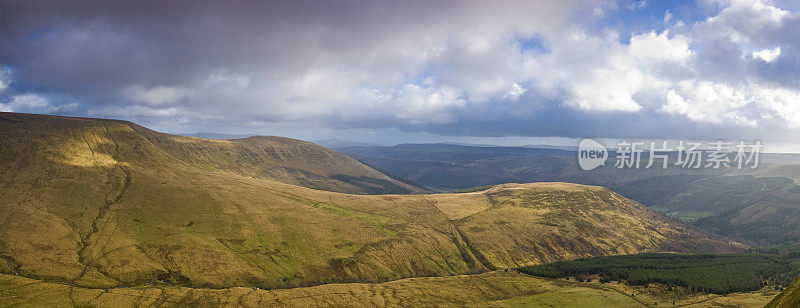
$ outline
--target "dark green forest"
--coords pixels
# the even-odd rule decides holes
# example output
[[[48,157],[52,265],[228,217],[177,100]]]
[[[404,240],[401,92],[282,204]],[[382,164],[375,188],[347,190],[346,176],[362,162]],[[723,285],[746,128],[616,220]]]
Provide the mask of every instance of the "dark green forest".
[[[752,253],[730,254],[680,254],[650,253],[634,255],[599,257],[525,267],[519,268],[520,272],[539,277],[560,278],[574,277],[579,280],[590,280],[594,277],[602,282],[616,281],[636,286],[645,286],[651,283],[659,283],[671,287],[681,287],[701,292],[724,294],[735,292],[755,291],[767,286],[781,289],[789,285],[800,276],[800,259],[792,253],[774,254]]]

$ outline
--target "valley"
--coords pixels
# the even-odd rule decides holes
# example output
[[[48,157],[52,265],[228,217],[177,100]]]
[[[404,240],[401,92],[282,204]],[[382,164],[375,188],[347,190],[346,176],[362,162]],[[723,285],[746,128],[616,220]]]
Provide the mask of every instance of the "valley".
[[[778,293],[770,288],[749,288],[743,293],[719,294],[672,289],[657,283],[648,285],[528,276],[516,270],[585,258],[664,252],[699,253],[743,253],[749,246],[711,234],[655,211],[604,187],[560,182],[491,185],[453,193],[428,193],[419,188],[326,148],[286,138],[261,137],[227,140],[213,140],[160,134],[129,122],[1,113],[2,153],[0,235],[0,294],[8,303],[62,306],[104,306],[111,303],[218,306],[262,306],[333,305],[356,302],[369,306],[408,306],[417,303],[488,306],[606,305],[633,307],[703,305],[760,306]],[[791,181],[780,177],[746,175],[718,177],[674,175],[637,180],[617,187],[632,196],[641,191],[645,204],[660,204],[686,185],[698,182],[709,192],[744,190],[738,196],[793,188]],[[405,189],[404,194],[382,194],[394,189]],[[706,199],[724,202],[717,194]],[[304,172],[264,172],[290,169]]]
[[[781,0],[364,1],[78,0],[0,0],[0,308],[33,307],[311,307],[800,308],[800,62],[800,2]]]
[[[320,164],[327,173],[388,180],[379,172],[316,145],[291,140],[257,137],[230,141],[198,139],[160,134],[123,121],[42,116],[0,113],[2,148],[0,254],[7,262],[1,272],[24,280],[6,280],[11,290],[26,279],[67,287],[67,297],[79,303],[82,290],[150,288],[155,284],[194,289],[223,289],[244,286],[263,289],[286,289],[336,283],[376,283],[416,277],[464,275],[586,257],[647,252],[743,252],[745,246],[714,237],[658,213],[602,187],[563,183],[504,184],[469,193],[382,195],[346,194],[291,185],[297,178],[295,173],[279,173],[280,177],[264,177],[262,173],[238,166],[290,166],[301,171],[307,165]],[[332,188],[359,187],[326,180]]]

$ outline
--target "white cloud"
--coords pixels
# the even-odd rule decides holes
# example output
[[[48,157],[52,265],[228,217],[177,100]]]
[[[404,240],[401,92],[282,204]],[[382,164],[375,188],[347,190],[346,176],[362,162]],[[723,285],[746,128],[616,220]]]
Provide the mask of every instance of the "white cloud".
[[[681,35],[670,36],[666,31],[660,34],[650,32],[633,36],[629,45],[624,45],[620,43],[615,33],[608,33],[600,37],[588,35],[585,31],[575,31],[563,39],[552,42],[554,49],[549,59],[545,59],[543,71],[540,75],[556,77],[544,77],[543,87],[550,88],[552,93],[559,93],[555,88],[563,88],[569,93],[564,105],[586,111],[619,112],[637,112],[642,110],[644,105],[651,105],[655,102],[641,102],[634,98],[647,91],[648,97],[652,91],[666,92],[670,83],[662,77],[662,71],[672,71],[677,66],[685,66],[687,61],[692,55],[687,38]]]
[[[157,107],[145,105],[128,105],[123,107],[105,107],[98,109],[89,111],[89,114],[94,115],[108,115],[126,117],[164,117],[182,115],[190,115],[191,113],[176,107]]]
[[[737,89],[727,85],[708,82],[702,82],[694,83],[686,81],[681,83],[678,89],[671,89],[667,95],[667,103],[663,106],[662,111],[667,113],[684,115],[691,119],[701,121],[719,123],[726,121],[743,126],[758,126],[757,118],[768,121],[772,121],[776,118],[782,118],[790,128],[800,128],[800,91],[781,88],[767,88],[755,84],[741,87]]]
[[[633,0],[635,1],[631,1],[627,6],[628,9],[631,10],[635,10],[645,8],[647,5],[647,1],[643,0],[637,0],[639,1]]]
[[[725,120],[733,120],[739,124],[750,125],[755,124],[736,112],[746,106],[748,102],[744,94],[740,91],[724,84],[718,84],[706,81],[693,82],[691,81],[684,81],[679,83],[677,89],[671,89],[667,94],[666,104],[662,107],[661,111],[671,114],[677,114],[684,115],[693,120],[719,123]]]
[[[721,1],[723,8],[718,14],[695,24],[693,28],[682,34],[700,44],[702,52],[690,56],[684,74],[671,79],[672,86],[666,96],[666,103],[658,110],[671,114],[683,115],[695,121],[746,126],[760,126],[767,123],[770,127],[781,126],[780,118],[789,127],[800,128],[797,112],[798,93],[797,89],[782,87],[774,80],[764,80],[765,76],[772,76],[774,72],[760,72],[761,66],[752,66],[752,59],[768,62],[776,61],[782,54],[781,45],[792,44],[793,38],[787,34],[796,32],[791,22],[798,19],[800,15],[777,8],[764,1],[734,1]],[[760,50],[752,51],[755,47],[769,47]]]
[[[289,97],[285,98],[296,103],[309,102],[311,103],[323,101],[330,102],[340,102],[350,98],[351,90],[358,85],[352,73],[345,70],[341,71],[334,69],[318,69],[308,71],[294,79],[287,81],[283,86]]]
[[[573,92],[573,98],[569,99],[565,102],[566,105],[589,111],[613,111],[632,112],[639,111],[642,107],[633,99],[633,95],[641,88],[644,81],[644,76],[635,67],[629,66],[625,63],[619,63],[619,65],[608,68],[596,68],[587,73],[587,78],[576,83],[570,88]]]
[[[775,48],[771,50],[769,49],[764,49],[760,51],[756,52],[752,52],[752,57],[760,59],[766,62],[771,62],[778,58],[780,56],[781,52],[780,46]]]
[[[396,93],[396,97],[392,103],[396,106],[397,114],[397,118],[409,121],[414,124],[433,123],[447,123],[453,121],[453,116],[451,111],[465,107],[465,100],[461,98],[463,92],[457,88],[447,87],[438,88],[428,87],[422,87],[417,85],[409,84],[404,86]]]
[[[680,35],[676,35],[670,38],[667,31],[657,34],[653,31],[637,35],[632,37],[630,42],[629,51],[630,55],[646,65],[661,64],[658,62],[667,62],[682,64],[692,55],[687,37]]]
[[[8,87],[10,82],[10,78],[11,72],[10,74],[10,69],[6,68],[0,68],[0,93],[4,92]]]
[[[715,36],[726,36],[734,42],[745,42],[756,39],[766,31],[781,26],[786,17],[791,16],[790,12],[781,9],[770,5],[768,2],[760,0],[732,0],[728,1],[721,1],[725,4],[725,8],[718,14],[708,18],[704,23],[700,24],[701,30],[707,31]]]
[[[175,87],[160,86],[151,88],[147,88],[140,86],[133,86],[124,90],[124,95],[129,99],[135,102],[142,103],[153,106],[164,105],[172,105],[180,103],[183,100],[187,99],[191,96],[192,92],[188,90]]]
[[[666,10],[664,15],[663,22],[665,24],[669,24],[673,16],[673,14],[669,11],[671,10]]]
[[[0,103],[0,111],[9,112],[52,112],[49,99],[43,96],[36,94],[24,94],[20,95],[15,95],[11,97],[11,101],[6,103]]]
[[[781,45],[787,42],[773,39],[791,40],[781,35],[764,35],[757,32],[784,33],[783,27],[789,27],[787,20],[800,17],[760,1],[733,1],[725,3],[719,14],[697,23],[694,27],[674,35],[667,31],[659,33],[652,31],[632,36],[629,45],[620,44],[614,37],[591,36],[582,31],[579,35],[565,35],[564,41],[575,40],[568,48],[572,53],[561,53],[556,42],[554,52],[573,61],[549,69],[557,75],[561,74],[562,85],[570,95],[564,104],[581,110],[598,111],[637,112],[647,108],[664,113],[683,116],[697,122],[748,127],[758,127],[762,120],[774,127],[780,118],[791,128],[800,128],[800,90],[773,86],[765,87],[760,74],[753,74],[753,68],[748,68],[746,60],[754,58],[767,62],[776,61],[781,55],[781,46],[752,52],[752,57],[746,57],[741,50],[764,44]],[[703,45],[715,40],[730,43],[735,49],[718,48],[726,44]],[[704,48],[702,54],[692,51],[692,45],[696,40]],[[667,11],[663,22],[668,23],[673,15]]]
[[[787,121],[788,125],[793,128],[800,128],[800,91],[785,89],[773,89],[756,87],[753,101],[766,111],[771,112]],[[773,117],[769,114],[765,114],[766,119]]]
[[[512,85],[504,97],[513,101],[514,101],[518,100],[520,96],[524,94],[524,93],[528,90],[516,83],[516,82],[512,84]]]

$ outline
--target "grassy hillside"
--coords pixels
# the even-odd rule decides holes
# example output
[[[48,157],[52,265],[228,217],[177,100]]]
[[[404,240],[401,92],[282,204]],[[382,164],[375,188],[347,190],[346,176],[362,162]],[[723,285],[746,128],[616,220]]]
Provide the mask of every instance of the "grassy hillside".
[[[333,176],[355,168],[347,158],[332,151],[283,138],[253,138],[231,141],[200,139],[159,134],[127,122],[10,114],[0,114],[0,243],[0,272],[78,288],[119,288],[162,283],[186,287],[220,288],[246,286],[270,289],[314,285],[334,282],[385,281],[408,277],[462,274],[592,256],[660,251],[732,251],[738,248],[710,237],[603,188],[560,183],[511,184],[466,194],[404,195],[352,195],[312,189],[278,182],[287,179],[263,176],[263,170],[278,166]],[[365,167],[349,176],[380,176]]]
[[[740,239],[752,245],[785,245],[800,242],[800,188],[791,179],[784,177],[756,177],[749,175],[702,177],[683,175],[676,175],[631,182],[615,188],[617,192],[667,214],[692,223],[714,233]]]
[[[83,167],[108,166],[115,164],[116,146],[111,138],[116,133],[122,146],[131,146],[124,155],[134,155],[135,159],[154,161],[174,161],[187,168],[211,172],[227,172],[248,177],[262,178],[278,182],[325,190],[359,194],[370,193],[404,193],[421,192],[418,188],[396,181],[348,156],[318,145],[290,138],[262,136],[228,140],[213,140],[159,133],[129,122],[108,120],[85,119],[6,113],[0,113],[0,131],[3,135],[2,143],[4,163],[11,164],[21,156],[31,156],[28,151],[42,149],[44,158],[64,164]],[[3,169],[10,173],[15,169]]]
[[[800,279],[794,283],[771,301],[766,307],[769,308],[791,308],[800,307]]]
[[[762,154],[760,168],[752,170],[692,169],[673,168],[627,169],[604,167],[589,171],[579,170],[574,151],[505,147],[480,147],[428,144],[424,145],[401,145],[389,147],[368,146],[340,148],[345,152],[370,165],[436,190],[451,191],[509,182],[560,181],[603,186],[674,218],[696,225],[708,231],[752,245],[784,245],[800,242],[800,187],[796,183],[800,177],[800,165],[790,163],[798,160],[798,155],[786,154]],[[609,161],[607,167],[614,163]]]

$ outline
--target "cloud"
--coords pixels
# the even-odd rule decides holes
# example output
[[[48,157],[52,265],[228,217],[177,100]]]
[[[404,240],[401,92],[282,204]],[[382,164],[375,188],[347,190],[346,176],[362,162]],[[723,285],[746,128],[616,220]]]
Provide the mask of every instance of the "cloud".
[[[553,43],[553,52],[547,59],[546,68],[542,74],[558,76],[555,81],[550,81],[543,87],[551,87],[550,91],[557,93],[561,90],[567,93],[564,105],[585,111],[616,112],[640,112],[644,103],[651,105],[657,102],[643,102],[637,100],[637,96],[650,96],[654,90],[665,93],[669,85],[662,75],[669,75],[677,67],[684,66],[691,55],[687,38],[680,35],[669,36],[666,31],[660,34],[650,32],[632,36],[628,45],[620,43],[617,32],[609,32],[602,36],[592,36],[583,31],[577,31],[563,39]]]
[[[787,121],[790,126],[795,129],[800,128],[800,91],[784,89],[779,89],[757,88],[753,101],[765,110]],[[772,119],[772,115],[768,113],[762,116],[768,119]]]
[[[10,82],[10,76],[11,74],[10,69],[6,68],[0,68],[0,94],[5,91],[8,87]]]
[[[738,110],[748,105],[748,101],[744,94],[737,90],[723,84],[717,84],[705,81],[683,81],[678,85],[677,89],[671,89],[667,94],[667,103],[662,107],[662,111],[667,113],[684,115],[693,120],[714,122],[718,123],[724,120],[730,120],[742,125],[754,126],[755,122],[749,120],[745,117],[738,114]]]
[[[190,115],[190,112],[176,107],[156,107],[144,105],[128,105],[120,108],[116,107],[103,107],[98,109],[86,111],[88,114],[98,116],[123,116],[146,117],[158,117],[181,116],[182,119]]]
[[[505,98],[514,101],[518,100],[520,96],[524,94],[527,90],[516,82],[511,85],[511,86],[506,93]]]
[[[728,1],[720,1],[725,7],[718,15],[709,17],[704,23],[698,25],[706,31],[711,32],[717,36],[726,36],[731,40],[735,42],[743,42],[750,41],[768,31],[781,27],[785,19],[789,18],[792,14],[789,12],[768,4],[768,2],[760,0],[732,0]]]
[[[380,129],[441,134],[505,136],[510,135],[583,137],[588,130],[606,138],[629,134],[695,136],[747,129],[755,134],[792,136],[798,128],[794,102],[800,89],[800,33],[800,14],[764,1],[709,1],[710,5],[690,8],[706,15],[686,15],[682,9],[650,9],[645,1],[575,1],[547,2],[511,1],[500,4],[480,1],[318,1],[213,3],[187,1],[119,3],[93,2],[91,11],[68,4],[12,1],[0,3],[0,66],[0,100],[3,109],[60,112],[76,115],[111,116],[178,129],[185,124],[206,129],[263,129],[287,124],[319,129]],[[653,13],[651,23],[629,32],[643,21],[630,19],[628,8],[640,16]],[[36,95],[47,100],[45,106],[33,98],[24,95]]]
[[[124,96],[131,100],[133,102],[139,102],[154,106],[170,104],[171,105],[177,104],[184,100],[188,99],[191,95],[191,91],[174,87],[166,87],[162,86],[146,89],[141,86],[133,86],[124,90]]]
[[[772,62],[780,56],[781,51],[780,47],[777,47],[771,50],[769,49],[764,49],[760,51],[755,52],[757,51],[752,52],[752,57],[754,58],[758,58],[766,62]]]
[[[692,54],[689,45],[689,41],[685,36],[677,35],[670,37],[667,30],[657,35],[653,30],[651,32],[633,36],[630,41],[629,50],[630,56],[640,61],[645,62],[644,65],[650,67],[667,62],[671,65],[675,64],[682,65]]]
[[[432,123],[447,123],[453,121],[452,116],[448,111],[454,108],[463,108],[465,104],[464,99],[460,98],[463,94],[459,89],[448,87],[441,88],[423,87],[416,85],[406,85],[396,93],[395,104],[397,104],[397,116],[399,119],[408,120],[415,124],[431,122]]]
[[[9,112],[45,112],[52,111],[49,99],[43,96],[35,94],[25,94],[21,95],[14,95],[8,103],[0,103],[0,111]]]

